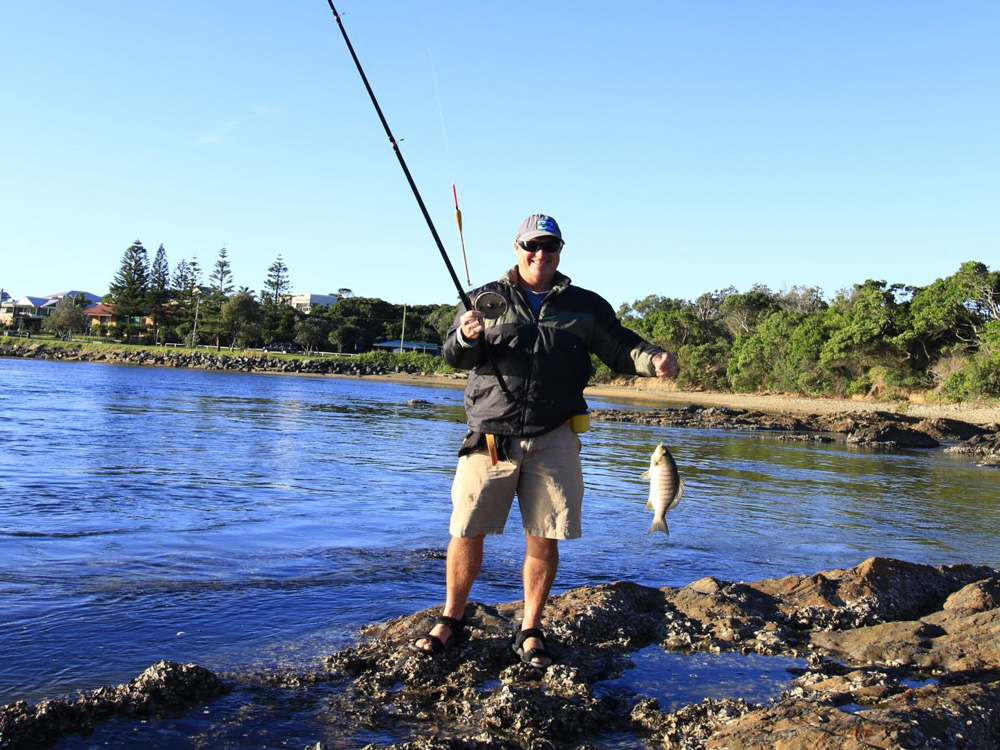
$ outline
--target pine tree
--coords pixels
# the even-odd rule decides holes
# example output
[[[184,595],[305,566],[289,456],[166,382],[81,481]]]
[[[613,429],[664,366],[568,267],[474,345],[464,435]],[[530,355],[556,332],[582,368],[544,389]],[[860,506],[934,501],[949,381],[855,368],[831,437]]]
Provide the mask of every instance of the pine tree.
[[[174,329],[180,338],[189,340],[190,345],[194,344],[196,320],[200,312],[201,272],[197,258],[190,261],[182,260],[176,267],[171,285],[171,294],[174,299]]]
[[[141,327],[143,318],[149,314],[148,293],[150,272],[147,252],[138,238],[124,253],[120,267],[110,287],[108,296],[118,318],[124,329],[126,340],[134,327]]]
[[[150,278],[148,294],[148,302],[153,321],[154,328],[153,333],[154,342],[159,343],[161,339],[161,327],[163,322],[166,305],[169,298],[169,266],[164,245],[160,244],[155,256],[150,272]]]
[[[227,255],[227,251],[224,245],[220,250],[210,281],[211,285],[207,298],[201,304],[201,321],[199,328],[207,338],[215,340],[217,350],[221,348],[221,338],[226,329],[222,317],[222,308],[231,295],[233,290],[231,267]]]
[[[233,288],[231,267],[227,255],[227,250],[225,246],[220,249],[218,259],[215,264],[214,270],[211,278],[213,294],[223,301],[232,294]]]
[[[290,292],[290,281],[288,275],[288,268],[284,263],[280,254],[275,261],[269,267],[264,289],[260,295],[265,304],[279,305],[283,303],[283,299]]]

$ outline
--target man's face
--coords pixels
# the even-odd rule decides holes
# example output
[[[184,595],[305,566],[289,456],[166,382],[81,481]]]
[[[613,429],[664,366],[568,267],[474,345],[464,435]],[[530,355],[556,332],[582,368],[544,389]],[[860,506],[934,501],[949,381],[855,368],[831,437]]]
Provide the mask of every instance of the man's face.
[[[546,291],[551,287],[551,283],[559,263],[563,243],[558,237],[547,235],[531,240],[516,240],[515,245],[519,275],[523,284],[534,291]]]

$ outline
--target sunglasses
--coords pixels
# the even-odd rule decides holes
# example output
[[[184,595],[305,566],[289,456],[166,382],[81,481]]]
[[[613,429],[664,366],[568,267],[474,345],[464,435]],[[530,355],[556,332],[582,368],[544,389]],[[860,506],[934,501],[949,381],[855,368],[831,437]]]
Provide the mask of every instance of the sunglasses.
[[[525,251],[531,253],[541,251],[545,251],[551,253],[556,253],[560,251],[565,243],[561,240],[555,239],[543,241],[535,240],[518,240],[517,244]]]

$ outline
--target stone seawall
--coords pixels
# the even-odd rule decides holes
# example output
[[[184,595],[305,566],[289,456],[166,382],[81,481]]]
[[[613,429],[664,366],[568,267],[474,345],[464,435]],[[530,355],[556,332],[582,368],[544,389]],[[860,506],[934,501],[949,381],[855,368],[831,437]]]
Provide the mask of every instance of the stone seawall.
[[[140,349],[103,349],[50,346],[40,342],[29,344],[0,343],[0,357],[7,357],[152,366],[190,368],[258,373],[271,373],[364,376],[420,372],[417,368],[410,366],[383,367],[331,358],[304,359],[283,357],[231,355],[220,353],[163,352]]]

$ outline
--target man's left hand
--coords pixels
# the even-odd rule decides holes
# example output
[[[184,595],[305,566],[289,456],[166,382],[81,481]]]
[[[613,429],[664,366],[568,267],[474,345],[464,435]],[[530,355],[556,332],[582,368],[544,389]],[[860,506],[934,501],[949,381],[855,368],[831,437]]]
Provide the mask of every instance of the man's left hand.
[[[679,369],[675,355],[667,351],[663,351],[653,357],[653,362],[655,369],[655,376],[659,378],[673,378],[677,376]]]

